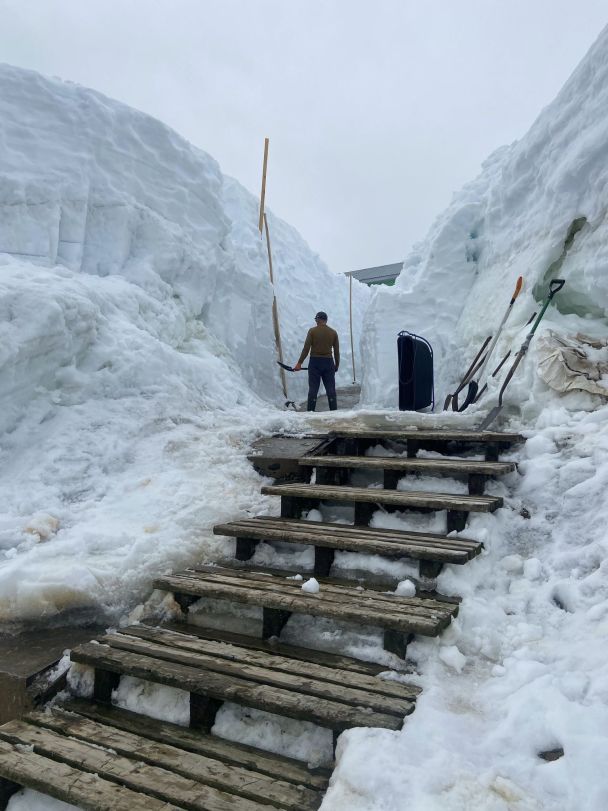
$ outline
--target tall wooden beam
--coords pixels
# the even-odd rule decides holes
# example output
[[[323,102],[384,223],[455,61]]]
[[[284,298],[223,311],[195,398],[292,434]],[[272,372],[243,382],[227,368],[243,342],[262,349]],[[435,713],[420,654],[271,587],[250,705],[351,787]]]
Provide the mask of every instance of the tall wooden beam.
[[[264,224],[265,204],[266,184],[268,157],[269,143],[269,138],[265,138],[264,151],[262,181],[258,226],[261,236]]]

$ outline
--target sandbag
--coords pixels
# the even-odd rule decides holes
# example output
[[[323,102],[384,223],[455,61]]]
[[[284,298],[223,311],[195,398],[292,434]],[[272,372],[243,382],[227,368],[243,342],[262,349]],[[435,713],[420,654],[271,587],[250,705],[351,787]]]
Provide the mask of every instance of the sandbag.
[[[608,338],[595,338],[580,333],[570,336],[564,336],[551,331],[537,341],[538,373],[548,386],[561,393],[573,391],[582,391],[608,398]]]

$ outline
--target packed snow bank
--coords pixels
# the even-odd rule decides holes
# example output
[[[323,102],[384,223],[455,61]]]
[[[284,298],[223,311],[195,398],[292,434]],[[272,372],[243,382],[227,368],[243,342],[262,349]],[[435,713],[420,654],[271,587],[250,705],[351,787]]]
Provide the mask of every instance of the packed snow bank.
[[[276,366],[266,248],[257,231],[257,201],[234,180],[224,177],[215,161],[159,122],[90,90],[6,66],[0,66],[0,489],[3,511],[0,517],[0,621],[54,615],[66,609],[108,613],[114,619],[140,596],[156,573],[214,553],[217,548],[208,531],[214,522],[261,509],[260,481],[245,458],[250,439],[285,422],[267,404],[283,403]],[[323,306],[343,338],[342,382],[349,380],[348,281],[331,273],[291,227],[269,214],[285,354],[294,363],[315,312]],[[356,324],[369,294],[366,287],[354,285]],[[291,382],[290,396],[304,396],[305,375]]]
[[[231,352],[251,388],[267,400],[279,397],[266,247],[257,230],[257,200],[235,181],[223,176],[216,162],[157,120],[90,90],[5,65],[0,66],[0,142],[3,148],[0,169],[0,251],[41,265],[61,265],[69,269],[103,277],[119,275],[162,300],[174,298],[187,318],[200,319]],[[348,283],[345,277],[332,274],[294,229],[268,212],[274,255],[274,266],[286,357],[296,359],[304,339],[303,329],[322,306],[344,339],[343,383],[349,379]],[[354,285],[354,319],[357,329],[370,292],[363,284]]]
[[[486,336],[498,325],[519,275],[523,275],[526,283],[495,354],[496,362],[512,343],[521,343],[526,332],[524,326],[545,295],[549,278],[560,276],[567,281],[544,325],[562,333],[591,332],[604,330],[608,298],[608,218],[605,192],[608,182],[608,32],[606,28],[557,97],[541,114],[528,133],[518,142],[498,150],[484,164],[480,175],[456,194],[449,208],[437,218],[425,240],[414,247],[394,288],[381,288],[376,291],[367,317],[363,346],[363,404],[395,407],[397,401],[396,334],[403,329],[424,335],[432,344],[435,352],[437,394],[439,404],[468,366]]]
[[[601,811],[608,807],[608,784],[604,766],[608,753],[608,663],[605,653],[608,630],[608,543],[605,530],[608,514],[605,495],[608,478],[608,406],[593,412],[572,413],[558,406],[547,409],[534,434],[512,457],[520,459],[519,469],[491,490],[505,498],[505,507],[493,515],[473,515],[463,535],[485,542],[484,554],[464,566],[447,566],[437,580],[440,593],[463,597],[457,620],[437,639],[420,639],[408,648],[408,654],[416,663],[423,692],[400,733],[359,729],[346,732],[339,741],[338,766],[322,811],[494,811],[576,811]],[[547,763],[538,754],[562,748],[565,756]]]
[[[518,472],[491,486],[491,493],[505,497],[505,507],[491,516],[473,515],[463,535],[485,542],[484,554],[463,567],[447,566],[438,578],[438,592],[462,597],[458,619],[437,640],[416,640],[407,650],[417,667],[423,691],[402,732],[351,730],[340,738],[337,768],[322,811],[574,811],[582,806],[591,811],[608,808],[608,781],[605,777],[608,673],[605,651],[608,632],[607,544],[608,410],[603,396],[578,390],[558,395],[536,372],[543,341],[538,341],[514,378],[506,397],[509,428],[523,430],[530,439],[511,456],[520,460]],[[440,405],[501,317],[520,273],[526,283],[496,354],[496,363],[508,347],[523,342],[529,317],[539,307],[552,277],[567,280],[538,333],[570,337],[579,334],[605,339],[608,304],[608,206],[608,33],[606,29],[553,103],[544,110],[524,139],[491,155],[480,176],[462,190],[409,257],[394,289],[378,289],[365,322],[363,399],[366,403],[394,407],[397,401],[395,337],[400,328],[418,332],[434,343],[439,401]],[[480,418],[473,408],[465,414],[410,415],[412,422],[467,427]],[[539,755],[554,749],[565,754],[548,763]],[[410,517],[402,516],[401,529],[414,527]]]

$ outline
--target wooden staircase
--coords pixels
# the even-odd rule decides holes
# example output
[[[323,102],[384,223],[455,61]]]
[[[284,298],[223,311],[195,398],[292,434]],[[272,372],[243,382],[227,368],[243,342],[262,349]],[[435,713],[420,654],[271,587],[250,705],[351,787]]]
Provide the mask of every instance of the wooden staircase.
[[[502,499],[484,493],[488,479],[513,472],[514,463],[498,461],[499,453],[524,440],[516,434],[423,430],[347,431],[326,436],[323,443],[298,461],[301,470],[315,469],[316,482],[265,485],[261,492],[281,497],[281,517],[264,516],[216,525],[215,534],[236,539],[234,565],[194,567],[155,579],[153,586],[171,593],[182,610],[182,620],[161,625],[135,624],[73,649],[71,661],[94,668],[93,698],[73,700],[0,727],[0,811],[21,785],[94,811],[206,809],[210,811],[317,810],[329,781],[330,769],[312,769],[297,761],[212,735],[217,712],[225,701],[318,725],[337,735],[354,725],[398,730],[413,711],[420,688],[405,681],[382,678],[387,666],[282,642],[281,632],[293,614],[321,618],[352,629],[376,629],[382,633],[386,650],[403,658],[413,635],[437,636],[458,613],[458,602],[429,591],[406,597],[373,580],[330,577],[336,551],[414,560],[429,589],[444,564],[464,564],[482,552],[482,544],[456,534],[464,529],[470,512],[492,512],[502,507]],[[124,675],[189,692],[189,728],[155,720],[112,706],[112,693]],[[201,627],[188,620],[194,603],[208,600],[228,601],[260,612],[260,637]],[[320,590],[305,591],[293,572],[257,566],[251,561],[261,543],[314,547],[314,569]],[[379,505],[385,510],[446,511],[446,535],[368,526]],[[467,495],[397,489],[400,478],[414,475],[456,477],[467,482]],[[303,511],[329,502],[354,504],[353,525],[303,520]],[[382,474],[383,487],[354,487],[348,482],[352,471],[371,470]],[[378,442],[386,447],[386,455],[365,455]],[[416,457],[420,451],[433,451],[433,456]],[[485,459],[470,459],[470,453],[484,454]]]

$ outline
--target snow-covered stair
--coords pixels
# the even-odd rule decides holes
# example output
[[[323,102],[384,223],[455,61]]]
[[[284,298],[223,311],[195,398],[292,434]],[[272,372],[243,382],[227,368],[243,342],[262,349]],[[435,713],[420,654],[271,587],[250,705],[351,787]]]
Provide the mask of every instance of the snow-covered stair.
[[[347,502],[355,504],[354,524],[368,525],[378,503],[400,510],[415,509],[447,511],[447,532],[460,531],[465,528],[468,512],[493,512],[502,506],[502,498],[493,496],[476,496],[418,491],[398,491],[394,489],[312,484],[280,484],[261,487],[263,494],[281,496],[281,516],[287,518],[299,518],[305,510],[318,507],[322,501]]]
[[[333,732],[334,746],[341,731],[357,726],[398,730],[414,708],[420,688],[402,681],[382,679],[384,666],[280,642],[280,633],[292,614],[315,617],[359,630],[377,628],[383,632],[385,649],[403,658],[413,634],[437,636],[457,615],[459,602],[433,594],[406,596],[369,581],[323,577],[331,568],[335,549],[419,560],[422,575],[434,577],[445,562],[463,564],[481,552],[482,544],[462,537],[364,527],[378,502],[399,509],[448,510],[448,528],[462,530],[471,511],[492,512],[502,506],[502,498],[483,495],[486,479],[513,471],[515,465],[498,461],[499,452],[524,439],[516,434],[423,430],[393,431],[346,431],[328,436],[323,455],[301,460],[301,466],[317,469],[317,484],[267,485],[262,492],[281,496],[282,516],[240,520],[216,526],[215,534],[236,537],[238,566],[192,568],[156,579],[152,586],[173,593],[185,621],[159,626],[136,624],[73,649],[71,661],[94,668],[93,699],[72,701],[0,727],[0,811],[21,785],[94,811],[174,811],[185,809],[216,811],[316,811],[330,778],[327,770],[310,770],[304,764],[210,734],[219,708],[225,702],[315,724]],[[112,707],[113,692],[124,675],[189,692],[189,729]],[[191,605],[206,599],[232,602],[260,612],[261,638],[200,627],[188,621]],[[304,584],[287,572],[254,565],[251,559],[259,541],[314,545],[316,579]],[[418,474],[468,477],[469,495],[396,490],[400,475]],[[302,509],[326,499],[356,503],[354,526],[298,520]],[[350,471],[361,468],[384,470],[385,488],[345,486]],[[406,456],[363,456],[368,447],[379,442],[392,451],[405,448]],[[483,450],[486,459],[454,458],[454,454]],[[419,450],[435,450],[433,458],[415,458]]]
[[[365,588],[353,582],[331,578],[319,578],[320,588],[316,591],[303,590],[301,580],[269,573],[273,571],[265,567],[264,572],[210,566],[185,570],[176,574],[159,578],[153,584],[155,588],[171,592],[184,611],[201,598],[215,598],[263,608],[263,638],[278,636],[292,613],[328,618],[340,622],[353,623],[360,627],[376,627],[384,630],[384,645],[387,650],[404,657],[407,644],[413,634],[436,636],[449,625],[459,610],[455,602],[404,596],[371,587]]]
[[[315,811],[320,805],[322,793],[328,782],[328,771],[314,774],[298,762],[210,736],[99,703],[76,700],[44,712],[30,713],[24,720],[12,721],[0,728],[0,760],[2,771],[13,783],[40,790],[58,799],[89,809],[109,811],[168,811],[172,809],[198,809],[206,811]],[[5,780],[5,794],[10,786]]]
[[[480,553],[483,547],[481,542],[460,537],[453,537],[425,532],[405,531],[333,524],[331,523],[266,516],[244,519],[214,526],[214,534],[237,538],[236,551],[236,560],[245,561],[251,558],[260,542],[276,542],[315,546],[314,575],[329,575],[335,550],[378,555],[389,558],[410,558],[419,561],[420,573],[423,577],[436,576],[444,563],[464,564]]]
[[[467,481],[470,495],[483,495],[486,480],[492,477],[504,475],[515,470],[514,462],[493,462],[453,458],[407,458],[396,456],[355,456],[326,454],[319,456],[304,456],[298,461],[301,467],[313,467],[317,469],[316,481],[320,484],[338,483],[350,470],[372,470],[381,471],[384,476],[384,485],[386,489],[396,488],[399,478],[411,474],[433,475],[465,477]]]
[[[352,726],[381,727],[396,730],[401,727],[404,717],[413,711],[415,698],[421,690],[414,686],[381,679],[377,676],[348,669],[346,681],[343,663],[332,667],[330,655],[320,664],[313,653],[307,661],[291,657],[285,647],[280,653],[270,648],[257,650],[228,638],[219,640],[192,633],[191,626],[183,625],[179,630],[136,625],[77,647],[72,653],[72,660],[95,668],[94,698],[108,703],[120,677],[125,674],[190,692],[190,725],[208,732],[213,725],[218,708],[227,701],[313,723],[332,730],[335,735]]]

